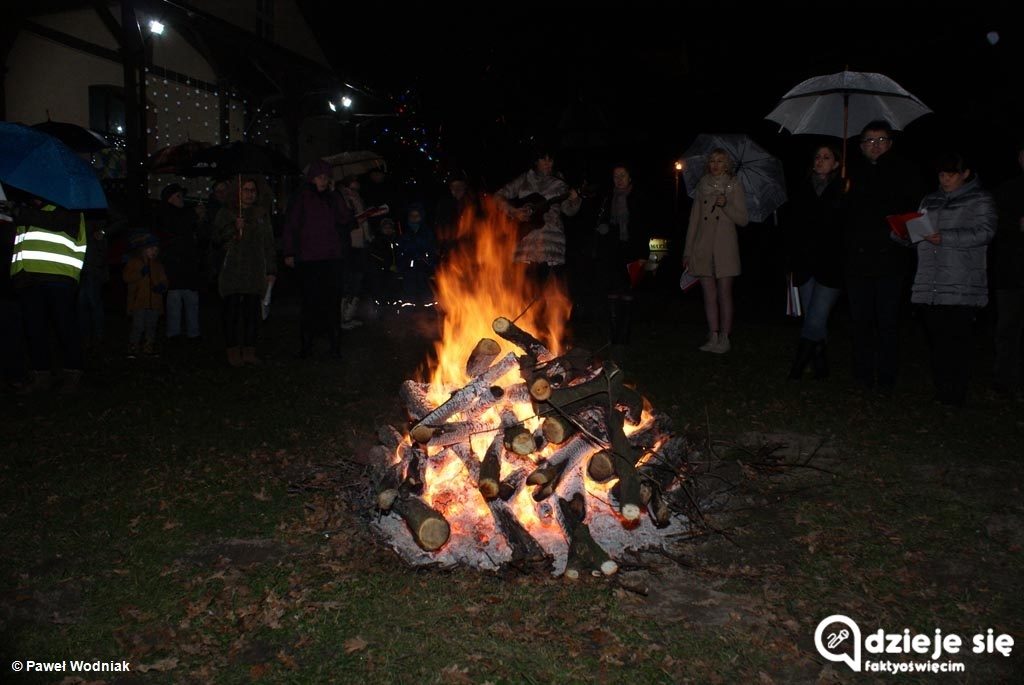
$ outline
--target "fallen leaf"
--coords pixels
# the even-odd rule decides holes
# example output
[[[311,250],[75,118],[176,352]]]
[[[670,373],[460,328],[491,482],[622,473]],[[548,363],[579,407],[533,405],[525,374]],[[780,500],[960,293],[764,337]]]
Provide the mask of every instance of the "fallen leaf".
[[[168,658],[161,659],[151,664],[141,664],[134,666],[134,670],[144,673],[151,671],[165,672],[177,668],[179,660],[175,657],[166,657]]]
[[[282,650],[276,656],[279,662],[287,668],[291,670],[298,670],[299,666],[295,659]]]
[[[357,637],[346,639],[343,644],[346,655],[349,654],[360,651],[366,648],[370,644],[362,638],[358,636]]]

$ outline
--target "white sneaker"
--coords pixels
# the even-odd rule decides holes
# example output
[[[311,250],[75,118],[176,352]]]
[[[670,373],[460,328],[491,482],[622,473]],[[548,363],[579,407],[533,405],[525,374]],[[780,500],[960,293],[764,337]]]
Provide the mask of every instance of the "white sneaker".
[[[715,348],[719,343],[719,334],[714,332],[709,333],[708,340],[702,345],[698,348],[700,351],[711,352],[715,350]]]
[[[712,353],[723,354],[727,352],[731,349],[731,345],[728,336],[724,334],[718,335],[718,341],[710,350]]]

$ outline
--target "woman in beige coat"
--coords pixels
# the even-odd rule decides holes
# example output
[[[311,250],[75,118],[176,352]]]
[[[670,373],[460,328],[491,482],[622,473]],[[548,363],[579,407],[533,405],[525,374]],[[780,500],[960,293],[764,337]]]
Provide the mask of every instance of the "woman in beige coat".
[[[710,331],[708,341],[698,349],[716,353],[724,353],[730,350],[729,336],[731,332],[734,311],[732,290],[734,278],[741,273],[736,226],[744,226],[749,222],[742,183],[733,173],[732,159],[725,150],[718,148],[708,154],[705,172],[698,184],[690,216],[682,266],[691,274],[699,278],[703,293],[705,312]]]

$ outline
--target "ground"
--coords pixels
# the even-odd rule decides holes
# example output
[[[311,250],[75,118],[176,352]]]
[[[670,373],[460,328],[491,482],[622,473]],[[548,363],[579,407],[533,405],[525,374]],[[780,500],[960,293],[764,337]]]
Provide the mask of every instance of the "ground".
[[[723,356],[698,353],[704,334],[698,293],[647,292],[638,310],[631,345],[614,353],[650,400],[699,445],[706,459],[703,516],[669,551],[622,558],[620,576],[569,583],[559,578],[408,569],[367,532],[368,511],[358,506],[366,483],[365,457],[381,423],[401,424],[397,387],[422,364],[437,328],[434,314],[388,316],[346,334],[342,359],[330,358],[323,340],[311,360],[297,360],[297,306],[284,287],[264,329],[262,369],[227,369],[217,347],[216,310],[208,303],[205,341],[164,347],[159,359],[124,360],[124,323],[115,314],[108,346],[90,355],[90,367],[78,396],[4,397],[0,519],[5,553],[0,565],[0,659],[8,682],[226,682],[538,683],[593,682],[871,682],[892,676],[857,674],[820,656],[814,646],[814,628],[827,614],[848,614],[864,631],[984,633],[1024,636],[1021,599],[1022,526],[1020,440],[1024,430],[1023,406],[988,395],[991,322],[983,317],[976,332],[975,378],[968,407],[952,412],[930,402],[924,341],[915,320],[907,316],[903,373],[894,399],[854,393],[848,367],[847,317],[841,308],[834,322],[830,379],[784,380],[798,328],[780,314],[783,303],[742,292],[732,352]],[[1010,656],[966,654],[964,674],[921,676],[921,682],[1019,682],[1024,666],[1017,647]],[[131,674],[12,674],[11,662],[72,660],[132,661]],[[602,329],[589,308],[574,321],[576,344],[599,348]]]

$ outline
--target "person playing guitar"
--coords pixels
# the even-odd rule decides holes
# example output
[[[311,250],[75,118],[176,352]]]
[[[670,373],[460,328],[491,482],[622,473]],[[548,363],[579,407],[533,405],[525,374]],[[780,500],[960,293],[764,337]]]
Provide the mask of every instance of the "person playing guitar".
[[[540,149],[533,155],[533,167],[508,183],[496,192],[495,196],[510,217],[520,223],[520,238],[514,258],[516,262],[559,268],[565,264],[566,245],[562,215],[573,216],[580,210],[581,198],[577,191],[569,188],[568,184],[558,175],[553,173],[554,159],[548,151]]]

